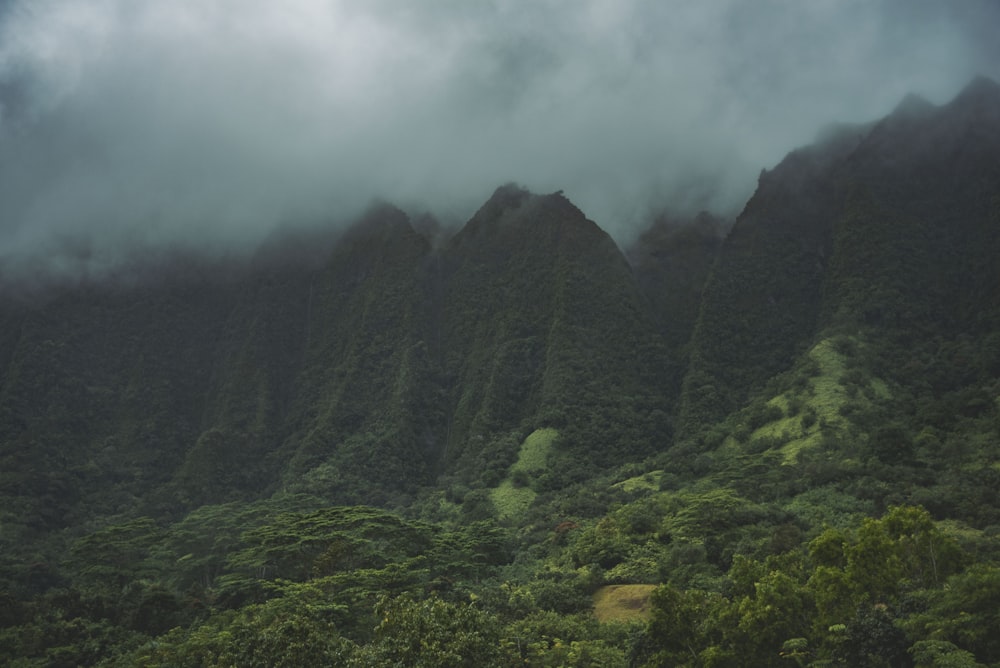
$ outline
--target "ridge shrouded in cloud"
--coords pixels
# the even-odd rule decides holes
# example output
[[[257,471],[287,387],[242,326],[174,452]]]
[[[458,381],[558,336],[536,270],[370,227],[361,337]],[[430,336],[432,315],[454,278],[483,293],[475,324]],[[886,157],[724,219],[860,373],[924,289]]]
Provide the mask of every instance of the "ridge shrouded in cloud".
[[[120,245],[253,243],[282,220],[352,217],[374,197],[463,219],[500,183],[514,179],[537,191],[564,190],[584,211],[621,240],[651,207],[737,209],[752,191],[757,173],[832,121],[865,121],[886,113],[909,91],[942,103],[977,73],[1000,76],[1000,51],[988,26],[1000,25],[999,5],[986,0],[941,3],[919,0],[793,2],[789,0],[688,2],[651,0],[437,1],[195,0],[17,0],[0,3],[0,256],[51,254],[68,245],[108,254]]]

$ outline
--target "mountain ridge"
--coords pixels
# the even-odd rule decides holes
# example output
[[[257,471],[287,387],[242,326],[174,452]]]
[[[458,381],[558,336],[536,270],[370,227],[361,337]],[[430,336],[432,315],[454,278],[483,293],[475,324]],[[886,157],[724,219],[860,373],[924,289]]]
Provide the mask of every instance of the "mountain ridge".
[[[244,269],[220,273],[175,261],[188,284],[141,282],[111,296],[96,283],[52,289],[50,302],[4,304],[8,325],[0,345],[7,411],[28,412],[19,395],[32,395],[43,404],[75,373],[93,373],[67,357],[44,373],[65,379],[45,390],[21,387],[19,343],[41,335],[45,321],[76,323],[61,329],[74,359],[101,359],[110,385],[83,398],[59,395],[65,407],[89,405],[103,415],[134,414],[126,378],[169,379],[152,401],[180,410],[168,387],[190,387],[183,425],[162,452],[178,471],[180,495],[195,504],[278,487],[343,489],[344,500],[357,500],[367,476],[392,482],[374,496],[389,499],[397,487],[414,491],[440,475],[475,478],[482,469],[502,477],[527,429],[572,425],[560,443],[601,461],[585,435],[602,402],[619,393],[634,399],[644,415],[628,417],[628,457],[640,458],[665,448],[677,423],[688,436],[735,410],[769,378],[792,365],[822,330],[847,320],[870,324],[896,310],[884,300],[904,294],[928,313],[945,307],[958,320],[988,331],[997,315],[974,312],[997,279],[990,263],[997,233],[990,222],[990,164],[1000,87],[983,78],[945,105],[931,108],[910,98],[884,119],[795,152],[761,176],[760,187],[721,243],[712,231],[682,252],[699,254],[697,275],[681,300],[655,300],[675,287],[652,273],[670,266],[635,258],[671,258],[669,234],[629,261],[609,236],[560,193],[538,196],[514,184],[501,185],[464,226],[437,248],[393,205],[377,202],[356,224],[338,235],[322,263],[295,260],[318,244],[278,241]],[[949,269],[938,276],[950,286],[934,306],[921,294],[937,293],[925,275],[913,274],[904,293],[889,285],[862,304],[841,286],[882,280],[865,274],[880,263],[878,247],[847,240],[865,232],[885,207],[915,219],[922,264],[942,238],[979,269],[979,288]],[[103,328],[131,330],[132,342],[101,350],[100,336],[86,324],[89,301],[103,312]],[[195,382],[168,374],[155,359],[169,350],[201,360]],[[173,341],[129,321],[128,310],[155,323],[159,313],[174,314]],[[213,478],[206,471],[254,471],[260,472],[203,496]],[[964,227],[947,230],[947,202],[972,202]],[[129,418],[125,441],[139,442],[164,428]],[[942,147],[966,145],[968,132],[993,138],[942,158]],[[898,196],[904,191],[936,201],[937,213]],[[353,434],[383,432],[381,444],[352,442]],[[8,438],[23,438],[21,417],[6,421]],[[936,138],[932,148],[906,141],[914,132]],[[130,350],[142,355],[128,372],[128,354],[112,363],[115,354]],[[935,195],[930,183],[960,184],[960,188]],[[305,479],[320,464],[329,470],[314,483]],[[378,467],[368,450],[385,449]],[[617,431],[605,416],[598,431]],[[83,452],[96,452],[94,444],[80,443]]]
[[[114,281],[100,273],[0,292],[0,660],[15,665],[380,665],[413,663],[499,665],[783,665],[790,660],[838,665],[992,665],[1000,661],[995,623],[1000,591],[1000,118],[996,84],[978,81],[948,104],[933,107],[908,98],[883,120],[832,129],[762,173],[757,191],[732,225],[703,212],[690,221],[662,216],[626,251],[561,193],[535,194],[512,183],[500,186],[463,227],[445,238],[433,220],[411,218],[387,202],[376,203],[349,228],[277,232],[254,256],[211,263],[203,257],[163,252]]]
[[[749,394],[727,395],[729,387],[760,388],[765,380],[785,369],[814,341],[820,330],[833,324],[828,315],[837,309],[823,299],[831,282],[870,280],[843,276],[830,280],[830,268],[838,264],[842,269],[853,253],[866,258],[864,265],[855,262],[853,271],[870,273],[880,266],[912,265],[907,271],[919,273],[918,266],[950,267],[940,276],[953,303],[970,309],[990,296],[981,289],[961,295],[958,259],[933,264],[934,248],[954,249],[958,256],[970,257],[987,284],[996,280],[986,258],[1000,249],[996,244],[996,209],[989,203],[997,196],[1000,119],[1000,88],[984,79],[974,82],[951,102],[916,116],[904,108],[873,124],[851,139],[794,151],[774,169],[762,175],[760,185],[731,230],[721,250],[716,270],[706,284],[706,298],[696,330],[691,369],[686,379],[680,423],[712,422],[744,402]],[[901,215],[910,222],[899,221],[878,248],[865,239],[866,230],[888,231],[887,222]],[[923,285],[923,294],[936,292],[924,275],[913,274],[908,280],[910,298],[926,301],[914,288]],[[896,243],[912,246],[911,257],[897,256],[889,263],[879,257]],[[841,244],[849,236],[856,237],[850,250]]]

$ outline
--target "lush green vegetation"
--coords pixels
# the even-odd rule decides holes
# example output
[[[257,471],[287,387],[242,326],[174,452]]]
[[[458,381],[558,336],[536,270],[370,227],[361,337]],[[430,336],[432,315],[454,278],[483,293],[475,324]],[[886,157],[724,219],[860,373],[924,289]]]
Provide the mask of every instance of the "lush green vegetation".
[[[470,655],[483,665],[782,665],[791,656],[804,665],[908,665],[926,655],[921,665],[978,665],[1000,661],[995,635],[1000,587],[1000,543],[994,526],[981,531],[963,522],[937,522],[920,506],[892,506],[878,518],[867,517],[863,503],[828,488],[770,502],[742,495],[731,488],[696,482],[677,490],[645,493],[603,517],[558,524],[540,541],[490,521],[461,524],[410,520],[392,512],[359,506],[331,507],[302,496],[204,507],[165,527],[145,517],[106,527],[77,539],[43,591],[30,595],[17,587],[40,586],[38,565],[26,565],[26,579],[8,583],[8,602],[0,642],[7,665],[464,665]],[[806,519],[824,511],[833,523],[810,527]]]
[[[506,185],[457,234],[436,248],[397,210],[379,206],[311,263],[274,251],[224,269],[182,264],[129,284],[47,287],[28,301],[3,293],[0,317],[0,664],[14,666],[1000,666],[1000,263],[1000,92],[980,82],[980,93],[918,116],[891,117],[852,136],[799,151],[761,179],[760,189],[723,243],[705,216],[689,228],[660,224],[643,237],[629,265],[610,239],[561,195],[537,196]]]
[[[557,430],[549,428],[537,430],[531,433],[520,446],[517,460],[511,468],[509,476],[501,482],[499,486],[491,491],[490,496],[499,518],[507,520],[515,520],[521,518],[537,496],[530,484],[536,477],[547,469],[547,463],[552,444],[558,434]]]

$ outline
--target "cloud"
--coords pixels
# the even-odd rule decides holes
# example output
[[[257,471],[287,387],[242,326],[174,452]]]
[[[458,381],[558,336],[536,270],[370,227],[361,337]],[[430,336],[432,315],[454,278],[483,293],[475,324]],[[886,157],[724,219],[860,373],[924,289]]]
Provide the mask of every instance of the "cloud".
[[[926,0],[785,0],[686,2],[678,0],[287,0],[279,3],[260,0],[11,0],[0,4],[0,256],[53,254],[69,240],[109,255],[122,245],[177,243],[225,247],[256,242],[281,222],[306,219],[348,220],[374,197],[464,220],[499,183],[515,180],[539,192],[561,189],[613,235],[625,240],[653,207],[710,208],[734,213],[752,192],[757,175],[829,122],[870,120],[887,112],[909,91],[942,103],[976,73],[1000,77],[1000,51],[990,26],[1000,25],[1000,7],[990,0],[943,3]]]

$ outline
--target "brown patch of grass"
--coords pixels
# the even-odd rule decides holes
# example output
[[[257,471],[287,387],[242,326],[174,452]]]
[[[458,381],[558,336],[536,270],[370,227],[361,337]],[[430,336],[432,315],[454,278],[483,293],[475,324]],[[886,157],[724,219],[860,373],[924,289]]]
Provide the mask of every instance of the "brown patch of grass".
[[[593,597],[594,611],[596,617],[601,623],[612,622],[625,622],[648,619],[650,615],[650,595],[657,585],[639,584],[630,585],[610,585],[602,587],[596,591]]]

